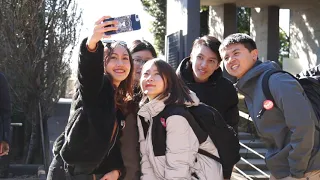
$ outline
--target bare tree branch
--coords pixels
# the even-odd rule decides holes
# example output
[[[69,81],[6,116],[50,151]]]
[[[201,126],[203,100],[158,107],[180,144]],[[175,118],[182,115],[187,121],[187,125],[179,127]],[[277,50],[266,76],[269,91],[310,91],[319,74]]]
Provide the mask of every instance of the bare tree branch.
[[[44,120],[39,118],[38,104],[41,103],[41,112],[44,117],[49,118],[53,105],[57,102],[61,95],[65,90],[67,80],[71,72],[69,65],[72,52],[78,41],[79,30],[77,30],[82,23],[81,16],[82,12],[79,9],[75,0],[0,0],[0,42],[3,46],[0,50],[0,71],[4,72],[8,78],[10,85],[12,94],[14,112],[22,114],[24,125],[25,123],[25,150],[24,154],[26,163],[32,163],[35,151],[39,146],[39,132],[38,132],[40,121]],[[67,48],[71,52],[66,52]]]

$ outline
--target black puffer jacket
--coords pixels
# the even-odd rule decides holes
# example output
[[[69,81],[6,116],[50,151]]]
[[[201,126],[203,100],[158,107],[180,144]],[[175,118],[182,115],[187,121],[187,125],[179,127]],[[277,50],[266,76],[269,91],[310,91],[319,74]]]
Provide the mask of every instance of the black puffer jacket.
[[[72,102],[70,116],[64,134],[64,142],[62,147],[54,147],[55,150],[60,150],[60,154],[63,159],[72,169],[74,174],[105,174],[115,169],[119,170],[123,173],[124,167],[119,145],[119,141],[121,120],[124,120],[120,113],[116,111],[114,99],[114,87],[108,77],[104,75],[103,55],[104,51],[103,45],[100,41],[96,52],[92,53],[87,50],[86,45],[87,39],[83,39],[80,49],[80,53],[78,74],[79,86],[78,86]],[[62,144],[56,141],[55,146]],[[117,126],[114,125],[117,121]]]
[[[239,119],[239,114],[237,104],[238,106],[238,98],[236,90],[232,83],[228,80],[222,76],[222,71],[219,67],[209,78],[207,82],[203,83],[196,83],[194,80],[192,68],[189,56],[183,60],[180,64],[176,72],[177,74],[193,92],[195,92],[200,100],[200,101],[217,109],[222,115],[228,124],[234,128],[237,131]]]

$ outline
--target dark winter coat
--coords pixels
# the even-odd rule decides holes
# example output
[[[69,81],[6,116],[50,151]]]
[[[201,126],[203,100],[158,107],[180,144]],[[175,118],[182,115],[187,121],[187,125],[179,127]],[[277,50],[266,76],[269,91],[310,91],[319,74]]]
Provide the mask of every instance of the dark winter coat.
[[[76,90],[71,106],[71,110],[67,126],[65,130],[64,143],[60,151],[61,157],[71,168],[74,174],[105,174],[113,170],[121,170],[123,175],[124,166],[119,145],[119,139],[121,127],[121,122],[124,118],[119,111],[116,111],[114,94],[115,90],[113,84],[104,73],[104,65],[103,61],[104,47],[101,41],[99,42],[96,52],[88,52],[86,45],[87,38],[81,42],[78,75],[79,85]],[[59,147],[53,147],[59,150]],[[59,145],[58,141],[55,145]]]
[[[229,125],[233,127],[236,131],[238,127],[239,117],[239,113],[237,105],[238,105],[238,98],[236,90],[232,83],[228,80],[222,76],[222,71],[219,67],[209,78],[207,82],[203,83],[199,83],[195,82],[193,75],[192,67],[189,57],[182,60],[176,72],[180,79],[182,79],[188,87],[190,89],[197,94],[200,101],[217,109],[221,114]]]

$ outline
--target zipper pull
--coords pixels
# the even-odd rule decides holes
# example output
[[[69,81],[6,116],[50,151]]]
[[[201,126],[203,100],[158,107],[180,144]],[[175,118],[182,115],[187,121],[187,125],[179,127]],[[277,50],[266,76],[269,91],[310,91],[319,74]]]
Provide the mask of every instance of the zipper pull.
[[[262,115],[263,115],[266,110],[265,108],[262,108],[259,112],[257,116],[257,118],[259,118],[260,119]]]
[[[265,100],[263,103],[263,107],[258,114],[257,117],[258,118],[260,119],[262,115],[263,115],[266,110],[271,110],[274,106],[274,105],[273,101],[269,100]]]

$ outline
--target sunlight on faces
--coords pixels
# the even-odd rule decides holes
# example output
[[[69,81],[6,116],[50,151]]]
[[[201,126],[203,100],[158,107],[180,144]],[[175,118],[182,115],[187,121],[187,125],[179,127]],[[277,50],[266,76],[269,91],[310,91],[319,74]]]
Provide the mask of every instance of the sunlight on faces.
[[[257,49],[253,50],[250,52],[249,51],[244,45],[238,43],[236,44],[232,44],[220,50],[220,54],[222,58],[224,61],[226,69],[230,75],[237,77],[238,79],[242,77],[245,73],[249,71],[252,66],[253,68],[253,66],[257,60],[258,56],[258,51]]]
[[[114,85],[119,86],[120,83],[127,78],[130,72],[131,68],[129,56],[129,52],[122,46],[121,45],[117,45],[113,50],[112,54],[110,54],[110,57],[105,62],[105,71],[112,77]]]
[[[165,91],[165,84],[164,80],[161,76],[159,72],[157,67],[153,62],[149,61],[143,66],[142,71],[142,75],[140,80],[140,84],[142,92],[147,95],[150,101]]]
[[[218,56],[209,48],[203,45],[199,45],[201,46],[194,47],[192,50],[191,55],[191,59],[193,74],[194,78],[196,82],[206,82],[210,76],[214,73],[215,70],[219,68],[219,63]]]
[[[139,83],[141,75],[142,68],[143,64],[147,62],[149,60],[154,58],[149,50],[141,50],[143,51],[139,51],[132,54],[132,58],[134,59],[134,71],[135,71],[134,75],[134,79],[136,83]]]

